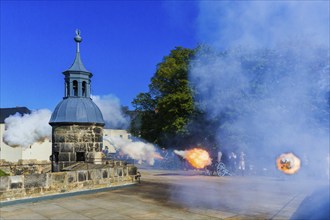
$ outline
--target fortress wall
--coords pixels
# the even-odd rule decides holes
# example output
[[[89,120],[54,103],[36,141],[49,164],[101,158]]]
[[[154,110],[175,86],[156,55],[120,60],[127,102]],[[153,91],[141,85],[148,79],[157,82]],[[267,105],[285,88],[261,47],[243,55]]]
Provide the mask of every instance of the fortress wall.
[[[12,200],[58,194],[68,192],[73,192],[91,189],[98,189],[107,187],[111,187],[136,183],[135,176],[137,171],[135,166],[129,164],[127,165],[110,167],[110,168],[82,170],[63,172],[48,173],[24,175],[8,176],[4,176],[0,177],[0,201],[2,202]]]

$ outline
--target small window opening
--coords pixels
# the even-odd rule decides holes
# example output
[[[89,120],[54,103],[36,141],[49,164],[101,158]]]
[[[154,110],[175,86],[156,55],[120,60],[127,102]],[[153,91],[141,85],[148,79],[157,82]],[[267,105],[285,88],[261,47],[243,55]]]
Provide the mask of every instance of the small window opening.
[[[73,82],[73,90],[74,96],[78,96],[78,83],[75,79]]]
[[[76,152],[76,161],[85,161],[85,152]]]
[[[66,88],[65,92],[66,92],[65,96],[70,96],[70,87],[68,82],[66,82],[66,86],[65,84]]]
[[[82,86],[82,96],[85,97],[86,95],[86,83],[87,82],[83,81]]]

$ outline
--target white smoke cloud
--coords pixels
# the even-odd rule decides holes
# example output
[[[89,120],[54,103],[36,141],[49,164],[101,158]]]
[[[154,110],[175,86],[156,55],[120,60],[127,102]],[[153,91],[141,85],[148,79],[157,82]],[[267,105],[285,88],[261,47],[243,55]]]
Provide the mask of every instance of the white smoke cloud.
[[[326,172],[324,160],[329,153],[329,109],[328,97],[330,88],[329,81],[329,8],[327,2],[299,2],[289,1],[274,2],[248,1],[244,2],[202,2],[200,6],[200,15],[199,20],[201,37],[219,49],[230,48],[226,56],[207,54],[199,54],[191,66],[190,77],[197,90],[198,98],[203,104],[210,117],[218,117],[229,109],[235,114],[235,118],[222,125],[217,132],[223,148],[238,147],[250,151],[250,155],[256,154],[275,157],[284,151],[297,151],[300,156],[306,152],[312,161],[321,156],[322,162],[313,165],[320,172]],[[269,68],[262,70],[245,68],[250,63],[260,62],[260,68]],[[270,49],[267,55],[263,56],[260,48]],[[262,72],[262,76],[257,77],[257,71]]]
[[[132,141],[124,139],[117,137],[112,137],[114,138],[110,138],[112,143],[114,144],[116,148],[124,154],[127,155],[133,159],[138,160],[140,164],[144,161],[145,161],[150,165],[154,165],[155,159],[159,158],[159,154],[158,154],[155,146],[149,143],[146,143],[142,141]]]
[[[51,135],[52,129],[49,123],[50,118],[52,114],[50,110],[46,109],[42,109],[40,110],[34,111],[30,114],[25,114],[22,116],[18,114],[9,117],[5,119],[6,129],[3,136],[4,142],[9,145],[15,147],[19,146],[25,148],[31,145],[36,142],[42,141],[46,138],[51,139]],[[103,115],[104,119],[106,123],[106,128],[117,128],[124,129],[128,127],[130,122],[129,118],[123,114],[121,107],[120,102],[118,98],[112,95],[108,95],[104,96],[92,96],[94,102],[98,105]]]
[[[302,37],[310,40],[315,44],[324,43],[329,47],[329,29],[330,24],[329,13],[329,1],[242,1],[238,2],[234,1],[221,1],[217,2],[211,1],[202,1],[199,6],[200,12],[198,19],[199,31],[199,36],[202,41],[222,48],[227,47],[232,48],[240,45],[256,48],[267,46],[272,47],[280,43],[290,40],[298,40]]]
[[[253,164],[255,169],[267,168],[267,174],[281,177],[285,175],[276,170],[275,163],[276,157],[283,153],[292,151],[302,159],[302,168],[294,175],[286,178],[292,180],[297,180],[295,187],[299,188],[304,181],[298,181],[299,177],[303,178],[307,175],[309,180],[318,177],[325,178],[329,173],[329,146],[329,94],[330,89],[329,68],[329,1],[201,1],[199,5],[199,16],[197,20],[199,27],[199,37],[202,42],[212,46],[217,52],[211,51],[198,54],[190,69],[190,79],[196,90],[197,100],[202,102],[202,106],[211,119],[224,118],[224,112],[226,118],[231,120],[222,121],[216,132],[221,151],[230,151],[236,148],[243,150],[247,153],[246,164]],[[221,189],[210,181],[202,181],[192,188],[190,183],[183,183],[182,188],[173,187],[172,197],[186,206],[198,207],[209,204],[210,208],[221,209],[224,194],[218,194]],[[233,206],[237,205],[242,214],[249,211],[251,207],[241,207],[250,198],[256,200],[260,199],[259,190],[264,186],[256,181],[254,185],[256,190],[253,196],[247,194],[251,191],[242,184],[234,187],[239,198],[226,197],[225,201]],[[251,63],[256,64],[255,60],[262,64],[253,69],[245,68]],[[262,57],[261,49],[268,49],[268,56]],[[259,71],[264,74],[259,77],[255,77]],[[227,54],[216,54],[226,50]],[[235,184],[235,180],[231,180],[229,184]],[[304,160],[306,155],[309,161]],[[324,201],[318,201],[319,205]]]
[[[3,139],[5,143],[13,147],[21,147],[25,148],[31,145],[36,142],[42,142],[45,138],[51,139],[52,128],[48,123],[50,119],[51,115],[51,111],[47,109],[42,109],[40,110],[34,111],[30,114],[25,114],[22,116],[18,114],[12,115],[5,119],[5,124],[6,128],[3,135]]]
[[[100,109],[103,115],[106,124],[105,127],[108,128],[116,128],[125,129],[129,126],[130,120],[128,117],[123,114],[121,106],[120,101],[118,98],[113,95],[109,94],[111,95],[97,96],[99,95],[91,96],[91,97],[95,103]]]

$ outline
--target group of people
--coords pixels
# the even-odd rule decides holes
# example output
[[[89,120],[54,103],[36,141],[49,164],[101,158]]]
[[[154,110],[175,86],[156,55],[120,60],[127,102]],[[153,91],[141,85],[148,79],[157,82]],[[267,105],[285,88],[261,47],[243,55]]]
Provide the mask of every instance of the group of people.
[[[248,157],[244,151],[226,151],[222,152],[216,149],[210,153],[212,160],[212,164],[205,168],[213,175],[213,174],[217,173],[218,166],[221,162],[221,164],[230,174],[235,175],[276,175],[276,168],[274,163],[270,162],[268,157],[258,157],[254,159],[252,157]],[[154,167],[160,169],[184,169],[182,170],[194,169],[186,160],[176,154],[170,149],[162,148],[158,150],[158,154],[163,158],[159,160],[155,160]],[[314,172],[310,163],[310,159],[307,154],[303,154],[301,158],[304,169],[301,173],[305,173],[311,176],[316,176],[318,175]],[[128,156],[120,153],[113,154],[108,152],[110,151],[106,145],[102,151],[105,159],[129,160]],[[328,154],[325,161],[326,165],[326,169],[323,175],[324,176],[329,179],[329,168],[330,154]],[[323,163],[317,163],[321,168],[321,165],[324,166]],[[249,155],[255,157],[255,155]]]
[[[243,175],[241,176],[245,175],[246,165],[246,154],[242,151],[241,150],[238,154],[234,152],[230,152],[229,157],[228,155],[229,163],[229,168],[231,171],[232,172],[236,174]]]
[[[232,152],[234,151],[227,153],[223,153],[220,151],[215,152],[217,153],[211,153],[212,157],[212,164],[205,168],[209,171],[210,175],[212,175],[216,172],[218,176],[219,174],[219,169],[223,169],[227,174],[236,175],[245,175],[246,165],[246,154],[242,151],[238,153]]]
[[[246,165],[246,154],[242,151],[238,153],[232,152],[227,154],[219,151],[216,154],[212,153],[210,155],[212,159],[212,164],[206,168],[211,172],[216,172],[217,166],[221,161],[229,171],[234,174],[241,175],[245,175]],[[177,155],[171,150],[163,148],[158,152],[163,159],[156,161],[154,167],[162,169],[183,169],[185,170],[190,169],[194,169],[186,160],[181,157]]]

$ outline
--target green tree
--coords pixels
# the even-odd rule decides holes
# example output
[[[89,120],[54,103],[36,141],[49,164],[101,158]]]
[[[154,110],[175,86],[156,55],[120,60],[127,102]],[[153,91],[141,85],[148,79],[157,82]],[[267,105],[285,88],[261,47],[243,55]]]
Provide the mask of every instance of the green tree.
[[[189,84],[188,73],[189,62],[197,51],[181,47],[177,47],[169,53],[169,55],[164,57],[162,62],[157,65],[157,69],[149,85],[149,92],[145,93],[141,93],[134,99],[132,103],[139,115],[132,121],[131,128],[131,132],[135,135],[139,135],[143,138],[149,141],[166,147],[173,144],[177,144],[178,137],[183,137],[188,134],[187,126],[190,117],[195,110],[194,105],[193,94]]]
[[[140,137],[150,142],[157,142],[158,137],[160,132],[159,133],[159,128],[157,125],[157,116],[155,111],[156,107],[156,100],[152,98],[151,94],[149,93],[140,93],[133,101],[132,103],[135,108],[136,115],[131,121],[130,132],[135,136]]]

